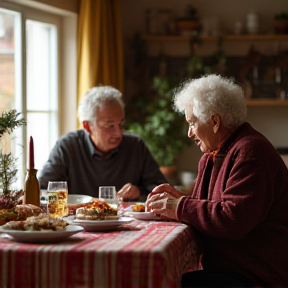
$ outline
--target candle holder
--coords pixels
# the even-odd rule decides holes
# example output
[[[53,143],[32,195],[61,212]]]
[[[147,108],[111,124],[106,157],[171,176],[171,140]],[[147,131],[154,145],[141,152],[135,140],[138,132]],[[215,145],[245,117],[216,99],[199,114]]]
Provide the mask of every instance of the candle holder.
[[[38,180],[36,176],[38,170],[34,169],[27,169],[26,180],[25,178],[24,196],[23,203],[26,204],[32,204],[36,206],[40,207],[40,186]]]

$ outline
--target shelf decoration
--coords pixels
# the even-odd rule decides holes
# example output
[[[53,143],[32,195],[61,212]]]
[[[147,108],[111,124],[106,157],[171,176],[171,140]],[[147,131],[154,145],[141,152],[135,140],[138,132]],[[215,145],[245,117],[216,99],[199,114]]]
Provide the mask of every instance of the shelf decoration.
[[[181,35],[196,35],[200,33],[201,27],[201,23],[200,23],[197,11],[197,9],[191,5],[188,5],[186,8],[186,16],[181,18],[176,19],[176,26],[177,32]]]
[[[288,13],[278,13],[280,14],[276,14],[274,18],[274,30],[275,34],[288,34]]]

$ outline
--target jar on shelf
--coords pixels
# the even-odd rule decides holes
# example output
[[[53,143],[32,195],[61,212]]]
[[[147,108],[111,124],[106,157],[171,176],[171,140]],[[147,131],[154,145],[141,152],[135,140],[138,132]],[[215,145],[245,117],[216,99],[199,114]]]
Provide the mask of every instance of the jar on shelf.
[[[259,31],[259,20],[258,15],[254,12],[252,11],[248,13],[246,17],[246,27],[248,34],[257,34]]]

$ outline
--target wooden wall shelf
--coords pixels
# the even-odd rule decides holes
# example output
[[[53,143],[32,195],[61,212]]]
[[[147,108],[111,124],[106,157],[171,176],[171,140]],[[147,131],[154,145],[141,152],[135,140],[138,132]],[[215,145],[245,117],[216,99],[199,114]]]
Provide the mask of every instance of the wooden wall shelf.
[[[268,34],[260,34],[258,35],[223,35],[222,37],[223,41],[279,41],[281,40],[288,41],[288,35]],[[186,35],[145,35],[144,38],[147,41],[168,42],[181,41],[188,41],[190,40],[192,36]],[[216,36],[200,36],[200,40],[207,42],[212,41],[217,41],[218,37]]]
[[[272,99],[250,99],[246,101],[246,105],[249,107],[284,107],[288,107],[288,100]]]
[[[288,43],[288,34],[283,35],[279,34],[259,34],[257,35],[222,35],[223,42],[241,43],[250,42],[277,42],[283,41]],[[287,100],[260,98],[253,98],[246,101],[247,107],[288,107],[288,98]],[[193,37],[189,35],[146,35],[142,38],[148,42],[155,42],[162,43],[175,42],[173,43],[182,42],[188,42]],[[220,38],[216,36],[208,36],[200,35],[200,41],[205,42],[216,42]]]

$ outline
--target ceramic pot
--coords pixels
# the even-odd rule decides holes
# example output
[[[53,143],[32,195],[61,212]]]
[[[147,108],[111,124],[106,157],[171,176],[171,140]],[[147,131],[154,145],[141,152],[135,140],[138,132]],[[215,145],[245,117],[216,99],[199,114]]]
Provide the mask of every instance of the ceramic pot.
[[[274,23],[274,30],[275,34],[288,34],[288,20],[282,20],[278,19],[280,20],[275,20]]]
[[[180,19],[176,20],[176,28],[178,33],[182,35],[192,35],[195,33],[199,33],[200,31],[201,26],[199,22],[200,21],[195,20],[185,19]]]

